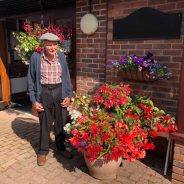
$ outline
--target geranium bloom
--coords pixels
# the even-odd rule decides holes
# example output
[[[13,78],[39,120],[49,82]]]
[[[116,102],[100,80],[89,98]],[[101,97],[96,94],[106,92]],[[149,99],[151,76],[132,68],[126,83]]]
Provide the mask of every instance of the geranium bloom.
[[[37,47],[36,50],[36,52],[40,52],[44,49],[41,47]]]
[[[146,154],[146,150],[154,149],[155,145],[152,143],[152,139],[158,136],[158,131],[176,131],[177,129],[174,117],[166,113],[162,110],[154,106],[153,100],[145,96],[137,96],[133,98],[130,95],[131,90],[129,85],[120,84],[114,85],[105,84],[95,92],[94,96],[87,95],[84,99],[83,96],[76,93],[74,94],[74,98],[69,109],[71,116],[75,109],[82,114],[69,125],[71,126],[66,125],[67,132],[71,134],[72,138],[69,139],[71,143],[77,150],[85,155],[85,157],[91,161],[101,158],[108,160],[116,160],[121,157],[130,161],[144,158]]]
[[[158,136],[158,132],[157,132],[153,130],[149,132],[151,136],[156,137]]]

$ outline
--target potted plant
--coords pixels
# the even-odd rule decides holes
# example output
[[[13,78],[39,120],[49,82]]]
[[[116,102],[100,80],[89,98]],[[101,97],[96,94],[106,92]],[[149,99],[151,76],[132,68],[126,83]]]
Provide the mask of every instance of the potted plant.
[[[64,44],[65,40],[70,40],[72,35],[72,29],[69,27],[68,27],[61,25],[60,26],[56,25],[50,25],[46,27],[42,27],[42,25],[40,24],[33,24],[29,21],[28,20],[24,22],[24,27],[23,25],[24,32],[14,32],[12,33],[15,38],[17,39],[18,43],[15,47],[15,49],[20,57],[24,63],[29,64],[29,61],[31,56],[35,51],[40,52],[42,51],[41,43],[39,39],[39,37],[43,34],[47,32],[50,32],[56,34],[60,39],[59,50],[62,50],[68,52],[68,45],[66,49],[65,50]]]
[[[146,150],[154,149],[154,145],[151,139],[157,136],[159,131],[176,131],[175,118],[169,114],[155,106],[152,100],[145,96],[131,96],[131,86],[121,83],[117,85],[104,84],[100,89],[98,89],[94,95],[83,95],[75,93],[69,110],[71,117],[73,121],[65,125],[65,131],[71,135],[70,142],[78,151],[84,155],[87,165],[88,166],[93,166],[89,168],[90,173],[95,177],[99,179],[105,179],[114,178],[122,158],[131,161],[138,159],[144,158],[146,154]],[[116,169],[109,170],[108,162],[112,165],[112,161],[117,163]],[[99,169],[100,171],[94,171],[94,169]],[[109,171],[104,171],[106,167]],[[105,163],[105,167],[101,166]]]
[[[154,57],[152,53],[148,52],[145,57],[139,57],[135,55],[131,56],[126,56],[122,57],[121,61],[113,61],[112,64],[113,68],[119,72],[117,73],[123,77],[123,78],[127,79],[131,79],[141,81],[152,81],[160,79],[168,79],[172,76],[171,72],[169,72],[168,68],[164,65],[160,64]]]

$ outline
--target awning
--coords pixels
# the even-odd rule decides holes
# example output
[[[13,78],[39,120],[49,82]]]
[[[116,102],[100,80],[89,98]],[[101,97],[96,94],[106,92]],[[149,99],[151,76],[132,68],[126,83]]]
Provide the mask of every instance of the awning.
[[[3,18],[18,15],[30,13],[38,11],[43,11],[58,8],[62,8],[75,6],[75,0],[17,0],[0,0],[0,18]]]

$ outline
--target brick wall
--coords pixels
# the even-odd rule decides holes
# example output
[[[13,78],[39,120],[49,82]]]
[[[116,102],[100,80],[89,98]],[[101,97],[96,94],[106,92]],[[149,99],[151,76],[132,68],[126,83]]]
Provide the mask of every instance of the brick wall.
[[[167,81],[145,82],[123,81],[130,84],[133,89],[134,93],[141,94],[143,93],[154,98],[158,106],[165,109],[174,114],[177,114],[177,109],[179,97],[179,89],[181,65],[184,60],[183,57],[184,27],[182,22],[181,39],[156,40],[152,40],[116,41],[112,40],[112,28],[113,19],[125,17],[134,11],[145,6],[152,7],[164,12],[180,12],[184,15],[184,0],[133,0],[129,1],[125,0],[92,0],[92,13],[94,13],[99,21],[99,26],[97,32],[91,36],[87,36],[82,33],[80,29],[80,23],[81,17],[89,11],[88,1],[84,0],[76,0],[76,53],[77,63],[76,61],[77,70],[76,77],[77,91],[82,92],[91,92],[99,85],[104,82],[119,82],[123,80],[117,77],[116,73],[111,69],[111,62],[115,60],[120,60],[121,57],[126,54],[135,54],[139,56],[144,56],[148,51],[152,52],[158,61],[168,66],[173,75],[173,77]],[[172,182],[176,184],[184,183],[184,143],[180,143],[176,142],[174,152]]]
[[[155,8],[164,12],[184,12],[184,2],[178,0],[174,1],[168,0],[130,0],[132,1],[120,0],[117,1],[113,0],[92,0],[92,13],[95,14],[99,22],[98,30],[92,35],[88,36],[82,33],[80,29],[80,21],[82,16],[89,12],[89,8],[88,1],[84,0],[78,0],[76,3],[76,56],[77,60],[76,65],[77,70],[76,73],[77,76],[76,80],[77,90],[81,92],[88,92],[93,90],[103,82],[117,81],[118,82],[123,80],[117,77],[115,73],[111,69],[111,62],[114,60],[119,60],[124,54],[135,54],[139,56],[144,56],[146,52],[151,51],[159,62],[167,65],[173,74],[173,77],[167,81],[143,82],[123,81],[129,83],[137,94],[143,93],[154,98],[158,106],[165,109],[174,114],[176,114],[178,104],[177,104],[179,96],[179,85],[181,64],[183,61],[183,51],[184,31],[182,27],[182,35],[180,39],[157,40],[123,41],[112,41],[112,23],[113,19],[125,17],[137,9],[147,6]]]
[[[135,54],[139,56],[144,56],[148,51],[152,52],[157,60],[161,63],[167,65],[173,74],[173,76],[170,80],[166,81],[147,82],[143,82],[123,81],[129,83],[133,88],[135,93],[139,94],[143,93],[150,96],[154,98],[158,106],[167,110],[175,114],[177,110],[177,103],[179,96],[179,84],[181,63],[183,62],[183,49],[184,31],[182,27],[182,34],[181,39],[157,40],[148,40],[120,41],[112,41],[112,27],[113,19],[126,17],[131,13],[138,9],[146,6],[155,8],[161,11],[166,12],[182,12],[184,15],[184,1],[158,0],[133,0],[129,1],[123,0],[116,1],[112,0],[109,0],[108,11],[108,33],[107,40],[107,71],[106,73],[107,81],[122,81],[122,79],[118,78],[114,72],[110,70],[111,62],[114,60],[120,60],[121,57],[126,54]]]
[[[173,166],[172,179],[172,183],[175,184],[183,184],[184,182],[184,142],[183,144],[179,142],[176,141],[174,149],[174,157]]]
[[[82,16],[89,12],[89,8],[88,1],[84,0],[77,0],[76,3],[76,71],[76,79],[77,91],[82,92],[90,92],[94,90],[94,88],[95,88],[105,81],[105,75],[106,53],[106,40],[107,18],[107,4],[106,0],[93,0],[92,3],[92,13],[97,17],[99,24],[97,31],[92,35],[86,35],[81,32],[80,27],[80,21]]]

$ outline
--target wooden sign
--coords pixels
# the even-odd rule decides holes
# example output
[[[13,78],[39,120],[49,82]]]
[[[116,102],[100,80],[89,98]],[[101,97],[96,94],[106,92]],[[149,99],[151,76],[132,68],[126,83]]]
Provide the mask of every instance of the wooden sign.
[[[169,39],[180,38],[181,28],[182,14],[180,13],[164,13],[152,8],[148,7],[145,7],[138,10],[137,10],[128,16],[124,18],[120,19],[115,19],[113,22],[113,40],[117,40],[144,39]]]

